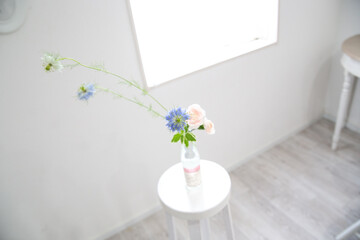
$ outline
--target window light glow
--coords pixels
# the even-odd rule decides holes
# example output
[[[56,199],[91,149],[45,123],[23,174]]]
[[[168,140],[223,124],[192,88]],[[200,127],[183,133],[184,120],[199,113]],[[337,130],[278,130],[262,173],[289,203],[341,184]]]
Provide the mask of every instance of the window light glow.
[[[129,0],[140,54],[147,85],[151,87],[218,63],[271,44],[277,42],[278,0],[170,0]]]

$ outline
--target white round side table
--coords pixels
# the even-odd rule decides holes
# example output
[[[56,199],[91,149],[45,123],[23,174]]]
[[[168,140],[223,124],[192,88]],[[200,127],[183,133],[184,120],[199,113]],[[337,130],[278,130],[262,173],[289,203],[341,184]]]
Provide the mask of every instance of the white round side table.
[[[341,63],[344,69],[344,81],[342,90],[340,100],[335,128],[333,137],[332,142],[332,149],[336,150],[340,136],[341,131],[345,124],[345,120],[350,102],[354,79],[356,78],[360,78],[360,35],[357,35],[345,40],[342,45],[343,57],[342,55]]]
[[[202,184],[194,189],[187,188],[183,171],[182,164],[178,163],[166,170],[160,178],[158,184],[158,195],[163,207],[165,211],[169,232],[169,239],[177,239],[174,221],[174,217],[180,218],[188,221],[189,231],[191,239],[210,239],[211,235],[211,231],[209,222],[209,218],[222,211],[224,215],[226,226],[227,235],[229,239],[234,239],[234,234],[231,215],[229,206],[229,202],[231,187],[231,181],[229,175],[225,169],[215,162],[205,160],[201,160],[200,163],[201,168]]]

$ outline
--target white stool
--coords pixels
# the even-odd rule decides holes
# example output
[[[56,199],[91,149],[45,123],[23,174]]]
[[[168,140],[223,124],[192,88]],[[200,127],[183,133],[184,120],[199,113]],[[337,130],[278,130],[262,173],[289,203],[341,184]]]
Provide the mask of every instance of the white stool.
[[[342,47],[343,55],[341,61],[342,65],[344,68],[344,80],[343,87],[341,95],[340,100],[337,117],[336,124],[332,141],[332,149],[335,150],[337,146],[340,136],[341,131],[345,124],[345,120],[350,102],[350,98],[351,96],[354,79],[355,77],[360,78],[360,35],[356,35],[344,41]]]
[[[202,184],[195,189],[188,189],[186,185],[182,165],[181,163],[175,164],[163,173],[158,182],[158,195],[165,211],[169,230],[169,239],[176,239],[176,232],[174,222],[174,217],[180,218],[188,221],[190,237],[195,240],[204,239],[210,239],[211,234],[209,218],[222,211],[224,215],[226,224],[227,235],[229,239],[234,239],[234,234],[231,215],[229,206],[229,202],[231,186],[231,181],[229,175],[225,169],[216,163],[201,159],[200,164],[201,168]]]

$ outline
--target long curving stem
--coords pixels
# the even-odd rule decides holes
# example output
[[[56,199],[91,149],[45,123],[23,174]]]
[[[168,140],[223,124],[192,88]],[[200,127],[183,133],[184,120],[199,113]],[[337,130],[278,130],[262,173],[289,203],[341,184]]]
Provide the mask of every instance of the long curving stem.
[[[154,110],[149,106],[147,106],[140,102],[126,97],[122,95],[107,88],[99,87],[101,86],[96,86],[96,89],[98,89],[102,91],[110,93],[116,96],[124,99],[135,104],[136,104],[141,107],[145,108],[149,111],[153,113],[157,116],[164,118],[166,118],[165,117],[156,111]]]
[[[138,84],[131,81],[117,74],[107,71],[107,70],[91,66],[86,65],[72,58],[63,57],[58,59],[59,61],[64,60],[69,60],[74,62],[79,65],[84,67],[90,69],[106,73],[116,77],[119,78],[124,81],[129,85],[141,91],[142,91],[143,94],[148,96],[154,101],[163,109],[167,112],[169,111],[154,97],[150,94],[145,89],[141,88]]]

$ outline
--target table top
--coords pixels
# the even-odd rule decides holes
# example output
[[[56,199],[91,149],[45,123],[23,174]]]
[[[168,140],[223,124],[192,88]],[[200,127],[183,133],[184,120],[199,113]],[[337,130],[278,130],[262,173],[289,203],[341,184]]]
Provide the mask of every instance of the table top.
[[[231,182],[228,172],[221,166],[214,162],[206,160],[200,160],[202,183],[200,186],[190,190],[186,185],[182,164],[181,162],[174,165],[164,172],[160,178],[158,184],[158,193],[160,201],[167,212],[174,216],[185,219],[190,220],[200,219],[210,217],[214,215],[226,206],[229,199],[231,187]]]
[[[349,38],[344,41],[342,47],[343,52],[349,56],[350,57],[357,61],[360,61],[360,34]]]

